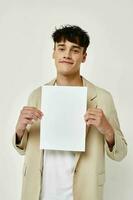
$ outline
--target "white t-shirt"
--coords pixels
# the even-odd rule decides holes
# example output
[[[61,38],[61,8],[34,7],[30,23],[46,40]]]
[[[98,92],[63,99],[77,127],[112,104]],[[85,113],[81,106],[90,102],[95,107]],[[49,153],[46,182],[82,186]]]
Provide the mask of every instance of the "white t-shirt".
[[[40,200],[73,200],[73,178],[74,160],[74,156],[75,156],[73,152],[60,151],[50,150],[45,150],[44,157],[44,166],[43,173],[41,197]]]

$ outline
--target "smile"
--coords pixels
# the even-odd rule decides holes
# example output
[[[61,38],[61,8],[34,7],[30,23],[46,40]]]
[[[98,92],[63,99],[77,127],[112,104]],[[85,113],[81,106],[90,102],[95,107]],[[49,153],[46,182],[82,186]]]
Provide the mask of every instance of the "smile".
[[[70,64],[74,64],[71,62],[65,61],[61,61],[58,63],[63,63]]]

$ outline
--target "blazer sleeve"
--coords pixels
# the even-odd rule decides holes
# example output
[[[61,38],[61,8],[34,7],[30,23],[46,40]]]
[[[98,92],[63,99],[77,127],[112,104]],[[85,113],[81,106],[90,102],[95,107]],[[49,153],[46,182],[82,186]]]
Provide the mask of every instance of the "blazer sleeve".
[[[25,155],[26,148],[28,139],[28,133],[29,133],[27,129],[27,127],[22,138],[20,142],[21,143],[17,143],[16,136],[16,132],[13,136],[13,142],[12,140],[13,144],[14,147],[20,155]]]
[[[13,145],[14,147],[20,155],[25,155],[27,145],[28,137],[30,130],[31,125],[27,125],[26,129],[22,138],[20,142],[21,143],[17,143],[16,137],[16,133],[14,133],[12,140]],[[37,107],[36,98],[36,90],[34,90],[29,97],[28,100],[27,106],[30,106]]]
[[[107,102],[108,109],[107,107],[108,112],[107,116],[108,120],[112,127],[114,131],[115,137],[115,143],[112,149],[109,148],[108,144],[105,139],[105,148],[108,156],[112,159],[117,161],[121,161],[127,154],[127,143],[122,132],[120,128],[120,126],[117,114],[114,103],[113,99],[110,93],[108,95],[108,101],[107,99],[108,103]]]

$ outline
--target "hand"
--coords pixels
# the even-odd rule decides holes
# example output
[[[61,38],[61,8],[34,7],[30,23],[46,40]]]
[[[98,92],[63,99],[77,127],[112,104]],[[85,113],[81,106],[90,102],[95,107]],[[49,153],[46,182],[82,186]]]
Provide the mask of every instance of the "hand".
[[[22,138],[23,135],[27,125],[30,124],[32,124],[34,121],[35,119],[35,121],[42,118],[43,114],[41,111],[34,107],[25,106],[25,108],[24,106],[20,113],[16,127],[16,133],[19,139]]]
[[[84,116],[84,118],[88,127],[91,125],[95,126],[99,131],[99,132],[105,136],[105,138],[110,146],[114,145],[114,132],[112,127],[106,118],[103,111],[101,109],[95,108],[91,108],[93,109],[88,109]]]

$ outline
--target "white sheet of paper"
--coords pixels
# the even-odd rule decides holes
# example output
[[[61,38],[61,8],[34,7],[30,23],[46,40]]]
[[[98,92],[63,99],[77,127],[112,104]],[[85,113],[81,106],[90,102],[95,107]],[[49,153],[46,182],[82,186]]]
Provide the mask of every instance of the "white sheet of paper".
[[[86,125],[84,119],[84,115],[86,111],[87,107],[87,87],[63,86],[44,86],[42,87],[41,110],[44,114],[44,115],[41,121],[40,134],[40,149],[58,150],[71,151],[85,151],[85,145]]]

